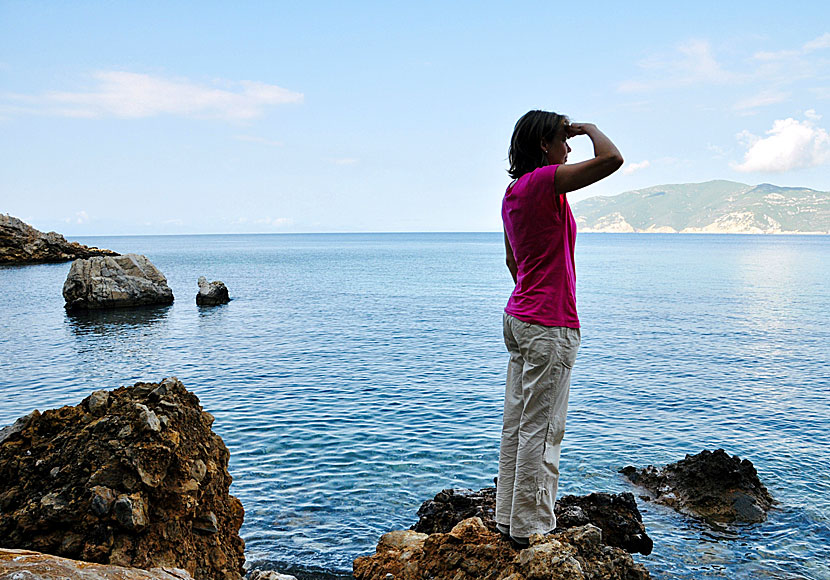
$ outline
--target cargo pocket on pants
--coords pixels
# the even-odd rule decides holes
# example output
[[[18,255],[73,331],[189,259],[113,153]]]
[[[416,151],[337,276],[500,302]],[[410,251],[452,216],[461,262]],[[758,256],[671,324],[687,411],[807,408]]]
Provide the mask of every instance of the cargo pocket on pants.
[[[543,453],[543,459],[546,466],[558,476],[559,451],[565,432],[565,422],[563,418],[557,417],[553,417],[549,422],[545,438]]]

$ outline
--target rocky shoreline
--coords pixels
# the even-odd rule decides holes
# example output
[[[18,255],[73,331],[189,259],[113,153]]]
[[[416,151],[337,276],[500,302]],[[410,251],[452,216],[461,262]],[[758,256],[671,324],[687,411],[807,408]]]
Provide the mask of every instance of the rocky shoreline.
[[[495,529],[495,489],[444,489],[421,505],[413,528],[383,533],[374,554],[357,557],[352,573],[289,566],[280,570],[245,570],[244,543],[238,534],[245,514],[241,502],[229,494],[228,449],[211,428],[213,418],[175,376],[156,383],[141,383],[108,391],[95,391],[78,404],[40,413],[36,410],[0,431],[0,577],[93,580],[240,580],[246,573],[253,580],[418,580],[423,578],[515,580],[648,580],[648,567],[633,560],[631,554],[650,555],[653,546],[632,493],[594,493],[583,496],[566,495],[556,501],[557,528],[547,535],[532,535],[529,547],[520,547]],[[750,463],[720,449],[692,455],[662,468],[625,466],[620,472],[648,493],[640,499],[660,503],[705,522],[761,522],[775,502]]]
[[[119,254],[110,250],[86,246],[76,242],[69,242],[61,235],[55,232],[44,233],[27,224],[18,218],[5,214],[0,214],[0,265],[16,265],[64,262],[81,258],[85,259],[97,256],[118,256]]]

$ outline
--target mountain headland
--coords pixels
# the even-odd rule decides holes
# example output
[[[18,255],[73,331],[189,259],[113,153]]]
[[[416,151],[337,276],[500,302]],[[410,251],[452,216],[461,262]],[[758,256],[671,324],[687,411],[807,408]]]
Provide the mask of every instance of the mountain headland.
[[[700,183],[660,185],[626,192],[613,196],[600,196],[589,198],[574,204],[573,209],[580,232],[647,233],[719,233],[742,234],[830,234],[830,193],[806,188],[782,187],[769,184],[751,185],[723,180],[716,180]]]

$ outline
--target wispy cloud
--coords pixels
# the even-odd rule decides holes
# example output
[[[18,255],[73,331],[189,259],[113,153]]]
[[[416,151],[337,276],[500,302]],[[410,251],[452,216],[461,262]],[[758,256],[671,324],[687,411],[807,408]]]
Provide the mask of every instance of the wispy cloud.
[[[830,135],[825,129],[814,126],[815,113],[813,110],[807,120],[801,121],[791,118],[774,121],[772,128],[766,132],[767,137],[758,137],[745,130],[736,136],[742,144],[747,147],[743,162],[731,164],[734,169],[744,172],[784,172],[796,169],[821,165],[830,161]]]
[[[354,158],[338,158],[332,160],[335,165],[339,165],[343,166],[348,165],[353,165],[358,163],[360,159]]]
[[[649,167],[651,163],[647,160],[637,163],[630,163],[625,166],[622,171],[623,174],[628,175],[632,174],[636,172]]]
[[[830,32],[809,41],[805,42],[802,46],[797,49],[788,49],[777,51],[760,51],[755,53],[754,57],[756,60],[767,61],[780,60],[809,54],[816,51],[830,48]]]
[[[753,87],[757,93],[738,101],[733,106],[734,110],[749,115],[757,108],[788,101],[794,93],[788,88],[799,81],[812,83],[826,75],[820,74],[826,62],[820,51],[830,50],[830,33],[826,33],[794,48],[775,51],[758,51],[749,56],[741,56],[734,51],[721,50],[718,54],[707,39],[696,39],[680,44],[666,54],[662,53],[642,60],[637,64],[639,74],[618,84],[618,90],[623,93],[643,94],[661,90],[680,89],[692,86],[706,86],[725,85]],[[806,89],[826,95],[827,88],[813,87]]]
[[[684,87],[702,82],[711,83],[726,83],[735,80],[735,74],[727,71],[715,56],[711,46],[707,40],[699,39],[693,39],[677,46],[673,55],[669,58],[659,57],[644,60],[637,64],[645,78],[638,80],[628,80],[621,83],[617,88],[622,92],[645,92],[660,89]]]
[[[826,32],[821,36],[804,44],[803,51],[807,52],[811,52],[817,50],[826,49],[830,48],[830,32]]]
[[[791,93],[786,91],[763,90],[753,96],[737,102],[733,108],[737,111],[741,112],[761,107],[784,102],[791,97]]]
[[[275,85],[245,80],[236,82],[218,81],[211,85],[201,84],[182,78],[166,78],[145,74],[122,71],[100,71],[92,75],[96,85],[87,90],[78,92],[52,91],[37,95],[4,94],[2,98],[7,111],[85,118],[143,118],[161,115],[174,115],[197,118],[217,118],[231,120],[251,119],[262,115],[266,107],[292,103],[301,103],[304,95]]]

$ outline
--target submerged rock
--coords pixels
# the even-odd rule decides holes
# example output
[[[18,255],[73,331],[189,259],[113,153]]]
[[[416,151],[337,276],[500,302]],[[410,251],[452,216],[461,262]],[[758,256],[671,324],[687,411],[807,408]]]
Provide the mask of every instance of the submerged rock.
[[[95,257],[85,260],[76,260],[72,265],[63,287],[63,295],[66,302],[65,306],[67,310],[90,310],[144,305],[159,305],[170,304],[175,300],[163,274],[144,255],[128,254],[123,256],[113,257]]]
[[[502,535],[489,529],[478,516],[461,521],[447,533],[424,534],[410,530],[390,532],[382,536],[374,555],[356,558],[353,566],[356,580],[420,580],[426,578],[464,580],[643,580],[650,578],[648,571],[641,565],[635,563],[627,551],[603,544],[601,530],[590,524],[543,536],[537,534],[530,537],[530,546],[520,550]]]
[[[774,500],[759,478],[753,464],[747,459],[742,460],[737,456],[730,457],[722,448],[713,452],[705,450],[696,455],[687,455],[684,459],[659,469],[651,465],[640,469],[628,465],[620,471],[634,483],[643,487],[651,493],[655,502],[669,506],[682,513],[699,517],[712,522],[726,523],[735,522],[750,523],[763,521]]]
[[[119,254],[110,250],[90,247],[74,242],[69,242],[61,235],[55,232],[44,233],[36,229],[19,219],[6,214],[0,214],[0,264],[22,264],[60,262],[96,256],[118,256]]]
[[[215,281],[208,283],[204,276],[200,276],[198,280],[199,291],[196,296],[196,301],[197,305],[207,306],[224,304],[230,301],[228,290],[224,283],[220,281]]]
[[[32,551],[0,548],[0,578],[14,580],[156,580],[192,580],[192,576],[182,569],[167,567],[160,567],[146,570],[78,561]]]
[[[158,383],[140,383],[108,392],[96,391],[78,405],[31,414],[0,442],[0,546],[12,546],[90,562],[148,569],[158,567],[183,568],[197,580],[238,580],[243,572],[244,544],[238,533],[245,513],[240,502],[229,494],[228,449],[211,428],[213,417],[202,410],[197,397],[173,377]]]
[[[583,526],[590,523],[602,530],[604,543],[610,546],[618,547],[633,553],[650,554],[654,543],[647,534],[633,494],[593,493],[585,496],[565,496],[556,501],[557,531],[563,531],[569,528]],[[448,532],[461,521],[473,517],[478,517],[489,530],[496,531],[495,514],[495,500],[496,488],[491,487],[475,491],[467,489],[444,489],[433,498],[423,503],[417,513],[419,521],[412,527],[413,531],[430,534]]]

